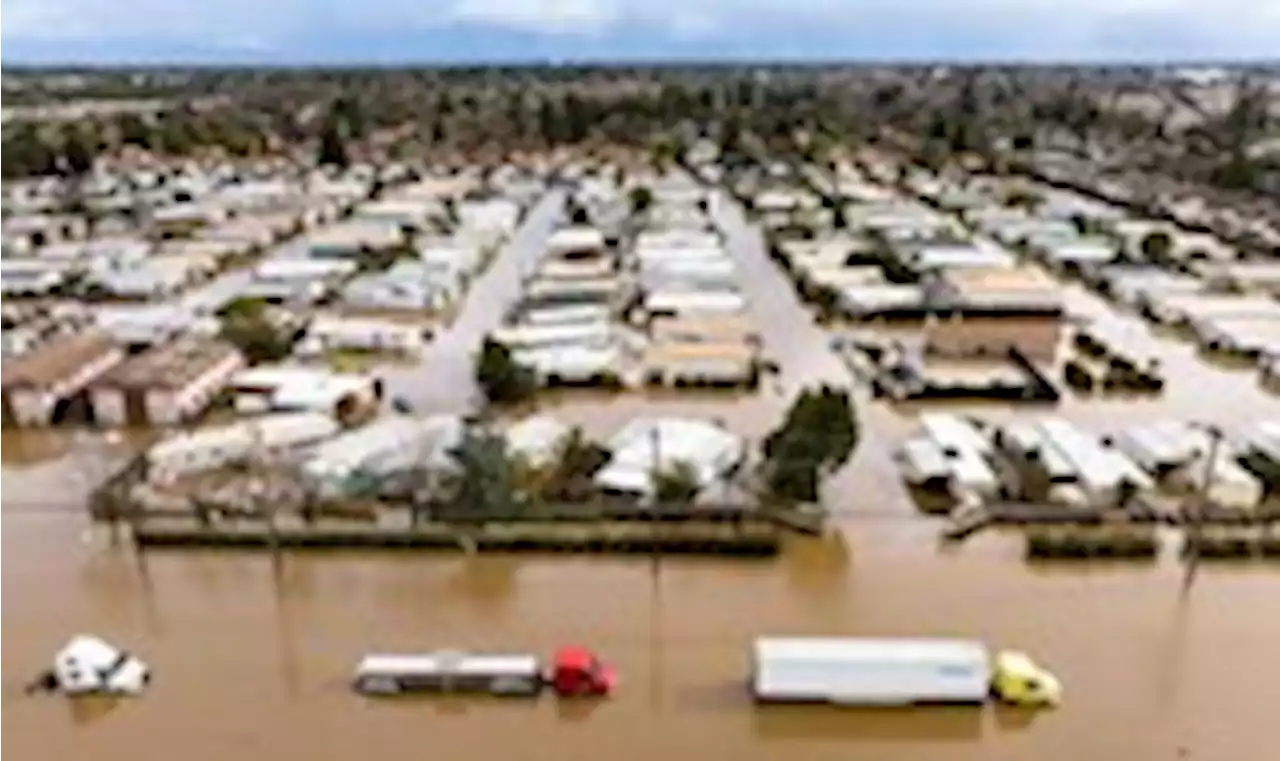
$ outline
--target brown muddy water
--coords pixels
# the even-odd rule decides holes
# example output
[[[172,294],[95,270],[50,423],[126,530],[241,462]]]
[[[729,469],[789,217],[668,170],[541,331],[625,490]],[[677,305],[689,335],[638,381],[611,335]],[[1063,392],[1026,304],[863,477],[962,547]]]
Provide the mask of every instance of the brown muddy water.
[[[3,706],[13,758],[331,759],[420,757],[554,759],[774,759],[1251,759],[1273,759],[1280,578],[1267,570],[1206,568],[1185,598],[1177,566],[1027,566],[1013,538],[990,534],[955,550],[939,551],[919,524],[850,521],[840,542],[797,542],[777,563],[356,556],[286,556],[277,567],[266,556],[159,552],[139,559],[68,515],[21,515],[3,521]],[[765,633],[965,636],[1028,649],[1058,671],[1069,692],[1061,710],[1034,715],[986,710],[837,711],[819,708],[760,710],[745,699],[746,653],[752,637]],[[594,706],[557,707],[553,702],[439,701],[373,703],[351,694],[346,681],[358,657],[371,650],[449,647],[550,649],[565,642],[584,642],[616,663],[623,677],[617,698]],[[98,632],[138,651],[157,672],[147,696],[118,704],[74,705],[60,697],[23,698],[21,684],[41,667],[64,638],[77,631]]]

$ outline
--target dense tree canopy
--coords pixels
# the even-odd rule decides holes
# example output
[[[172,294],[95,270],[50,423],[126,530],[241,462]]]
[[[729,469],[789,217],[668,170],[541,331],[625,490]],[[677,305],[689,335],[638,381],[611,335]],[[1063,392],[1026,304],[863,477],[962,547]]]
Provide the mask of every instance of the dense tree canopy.
[[[766,489],[771,495],[789,501],[810,502],[818,500],[818,487],[821,474],[846,462],[852,455],[858,443],[857,421],[848,391],[834,389],[825,385],[816,391],[806,390],[796,399],[782,423],[762,442],[763,472]]]

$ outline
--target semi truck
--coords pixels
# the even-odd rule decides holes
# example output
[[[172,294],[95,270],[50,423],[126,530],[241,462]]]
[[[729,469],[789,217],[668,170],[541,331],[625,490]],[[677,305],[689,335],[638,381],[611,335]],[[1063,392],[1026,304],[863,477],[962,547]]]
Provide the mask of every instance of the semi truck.
[[[548,666],[536,655],[528,653],[469,653],[457,651],[444,651],[416,654],[372,654],[364,657],[357,666],[353,687],[360,693],[375,696],[386,696],[410,693],[444,693],[534,697],[549,689],[558,697],[602,697],[611,694],[616,682],[616,672],[585,647],[570,646],[557,649]]]
[[[940,704],[982,704],[993,698],[1009,704],[1023,706],[1052,706],[1061,700],[1061,687],[1056,677],[1024,653],[1004,650],[993,656],[983,642],[949,639],[874,639],[870,638],[766,637],[755,640],[752,654],[751,690],[756,700],[763,703],[824,703],[855,706],[878,706]]]
[[[73,637],[54,656],[52,667],[38,675],[26,688],[26,693],[59,692],[69,696],[103,695],[134,696],[142,694],[151,682],[151,671],[149,666],[136,656],[94,635],[81,634]]]

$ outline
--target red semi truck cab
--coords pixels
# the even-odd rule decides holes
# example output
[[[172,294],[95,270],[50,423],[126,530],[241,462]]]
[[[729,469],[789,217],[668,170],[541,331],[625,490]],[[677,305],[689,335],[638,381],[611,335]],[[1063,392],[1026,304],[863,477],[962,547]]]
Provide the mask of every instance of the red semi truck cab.
[[[616,684],[616,670],[604,663],[588,648],[577,646],[566,646],[557,650],[554,655],[548,681],[553,690],[558,697],[579,697],[606,696],[611,694]]]

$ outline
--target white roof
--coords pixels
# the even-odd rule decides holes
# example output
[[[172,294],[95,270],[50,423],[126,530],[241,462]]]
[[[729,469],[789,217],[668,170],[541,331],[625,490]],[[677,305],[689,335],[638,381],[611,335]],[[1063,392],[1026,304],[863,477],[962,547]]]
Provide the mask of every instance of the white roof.
[[[909,259],[913,266],[925,269],[972,267],[1012,266],[1016,265],[1016,258],[1006,251],[990,248],[985,248],[974,245],[964,245],[960,246],[927,246],[922,248]]]
[[[940,447],[934,441],[924,438],[910,439],[903,444],[895,458],[903,465],[910,478],[921,481],[948,476],[951,472],[948,460]]]
[[[541,664],[536,656],[524,654],[474,654],[443,652],[427,654],[371,654],[362,658],[357,668],[358,673],[399,674],[449,674],[456,675],[479,674],[523,674],[536,675],[541,673]]]
[[[746,308],[746,300],[742,294],[731,291],[664,290],[648,293],[645,306],[651,311],[700,312],[737,312]]]
[[[598,249],[604,247],[605,241],[603,233],[593,227],[578,226],[564,228],[554,231],[548,239],[546,245],[546,251],[551,252],[584,249]]]
[[[692,467],[701,486],[706,487],[743,457],[743,439],[713,424],[697,420],[674,418],[640,418],[630,422],[614,435],[607,444],[612,454],[611,459],[595,477],[596,483],[604,488],[647,494],[652,490],[652,472],[655,466],[660,469],[670,468],[677,462],[686,463]]]
[[[1074,467],[1080,479],[1093,485],[1105,488],[1116,487],[1122,480],[1128,480],[1140,488],[1147,489],[1153,486],[1151,479],[1131,460],[1118,450],[1103,447],[1095,436],[1086,434],[1067,422],[1059,419],[1046,419],[1039,422],[1040,429],[1045,435],[1050,445],[1064,456]]]
[[[969,661],[986,662],[989,656],[986,646],[978,641],[957,639],[925,638],[896,639],[891,638],[791,637],[761,637],[754,642],[755,657],[758,662],[775,661],[806,661],[822,663],[836,661],[869,661],[873,662],[896,661],[916,662],[925,661]]]
[[[532,368],[545,375],[558,375],[567,380],[584,380],[598,373],[615,371],[621,358],[620,350],[614,345],[565,345],[518,349],[513,351],[513,359],[519,364]]]
[[[567,321],[567,316],[572,315],[576,318],[582,316],[575,306],[572,311],[565,307],[566,323],[553,323],[545,320],[538,324],[523,324],[502,328],[494,332],[495,340],[514,349],[541,347],[553,345],[587,345],[596,346],[607,345],[612,339],[612,329],[610,323],[604,320],[596,320],[588,322]],[[544,312],[553,310],[538,310]]]
[[[258,264],[254,271],[255,278],[264,280],[304,278],[322,278],[334,275],[343,275],[355,272],[357,267],[355,263],[347,260],[323,260],[288,257],[273,257]]]
[[[556,456],[560,443],[569,433],[571,429],[569,425],[549,415],[536,415],[515,423],[505,432],[508,451],[524,457],[536,466],[543,464]]]
[[[306,465],[306,471],[313,476],[345,475],[387,455],[412,455],[428,443],[430,431],[423,419],[406,416],[396,416],[379,420],[361,428],[351,430],[322,444],[314,450]],[[426,459],[427,454],[424,450],[422,459]]]
[[[991,452],[993,448],[991,442],[971,423],[960,416],[943,413],[928,413],[920,416],[920,425],[925,435],[943,448],[968,449],[985,454]]]
[[[1114,437],[1116,446],[1143,467],[1149,469],[1182,463],[1195,458],[1208,445],[1207,434],[1184,422],[1166,421],[1127,428]]]

